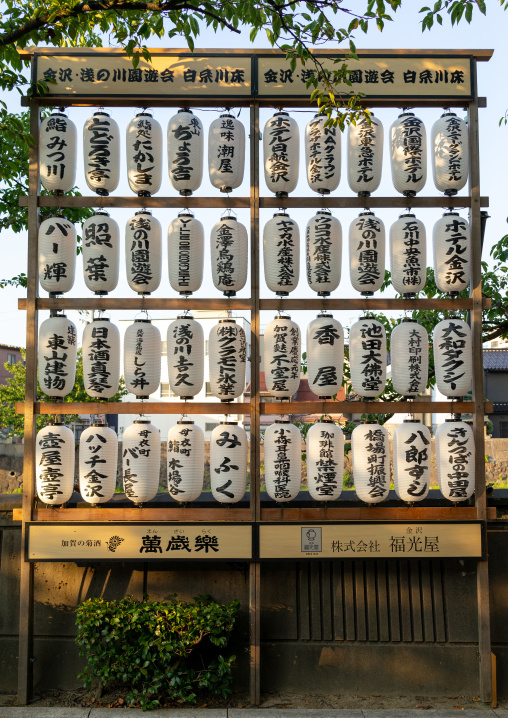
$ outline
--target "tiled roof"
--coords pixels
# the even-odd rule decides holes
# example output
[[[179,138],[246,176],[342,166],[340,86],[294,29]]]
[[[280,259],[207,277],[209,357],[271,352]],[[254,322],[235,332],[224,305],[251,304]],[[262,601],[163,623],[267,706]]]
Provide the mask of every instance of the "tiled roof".
[[[483,361],[484,369],[488,371],[508,371],[508,349],[483,349]]]

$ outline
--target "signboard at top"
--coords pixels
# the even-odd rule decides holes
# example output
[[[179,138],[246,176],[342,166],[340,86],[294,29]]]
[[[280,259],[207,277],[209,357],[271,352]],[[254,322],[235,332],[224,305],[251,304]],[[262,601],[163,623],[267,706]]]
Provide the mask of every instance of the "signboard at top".
[[[243,99],[253,97],[260,99],[308,99],[313,88],[307,89],[306,84],[312,72],[318,72],[312,63],[292,69],[283,55],[256,55],[242,54],[220,55],[177,55],[152,53],[152,63],[142,60],[134,69],[131,59],[124,55],[82,51],[84,54],[55,55],[35,54],[33,74],[36,80],[55,80],[49,86],[49,95],[81,97],[108,96],[170,98],[200,97],[223,99]],[[345,93],[360,92],[371,98],[455,98],[472,99],[474,92],[472,77],[472,57],[437,57],[364,55],[358,60],[349,61],[351,86],[341,85]],[[320,57],[320,73],[330,73],[339,66],[333,62],[338,56]]]

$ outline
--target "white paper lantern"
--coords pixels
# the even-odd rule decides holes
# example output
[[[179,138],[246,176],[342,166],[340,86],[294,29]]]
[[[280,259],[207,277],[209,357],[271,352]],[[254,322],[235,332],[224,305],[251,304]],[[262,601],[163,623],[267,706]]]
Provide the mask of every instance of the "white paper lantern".
[[[245,430],[235,422],[222,421],[212,432],[210,442],[210,471],[211,487],[214,498],[221,503],[236,503],[242,499],[245,493],[247,477],[247,454],[248,442]]]
[[[429,348],[429,342],[427,330],[413,319],[405,319],[392,330],[390,339],[391,377],[394,390],[405,398],[412,398],[424,392],[427,386],[428,378]]]
[[[277,420],[265,430],[264,439],[265,484],[268,496],[278,502],[287,502],[295,498],[299,493],[301,482],[301,457],[302,451],[300,430],[288,421]]]
[[[307,480],[310,497],[318,501],[333,501],[338,499],[342,491],[344,467],[344,436],[342,430],[330,420],[323,420],[312,425],[307,434],[306,443]]]
[[[76,128],[73,122],[62,112],[55,112],[41,121],[39,137],[40,144],[39,148],[40,178],[44,188],[56,195],[61,195],[73,188],[75,184],[76,174]]]
[[[176,394],[182,399],[191,399],[202,390],[204,378],[204,338],[202,326],[189,315],[181,315],[169,325],[167,332],[167,352],[168,378],[171,391]]]
[[[457,295],[469,286],[471,270],[471,232],[469,222],[461,217],[455,212],[447,212],[434,224],[433,233],[434,269],[436,285],[440,291],[453,295]]]
[[[205,448],[204,435],[202,429],[189,420],[180,420],[177,424],[171,427],[168,432],[167,455],[167,480],[169,493],[176,501],[185,502],[193,501],[199,497],[202,492],[203,488],[205,457]]]
[[[56,422],[47,425],[38,432],[36,438],[36,489],[38,498],[47,505],[61,505],[67,502],[72,496],[74,483],[75,449],[74,434],[70,429],[62,424]]]
[[[80,438],[79,459],[79,482],[81,497],[87,502],[93,504],[105,503],[111,499],[115,492],[118,460],[118,437],[114,430],[103,424],[93,424],[83,431]]]
[[[160,124],[150,113],[142,112],[129,122],[127,127],[126,144],[126,154],[128,181],[131,190],[140,197],[148,197],[157,193],[160,189],[162,176],[162,130]]]
[[[368,398],[376,398],[384,391],[386,380],[387,352],[386,333],[382,324],[376,320],[365,316],[351,326],[349,344],[349,353],[352,390],[361,397]]]
[[[85,178],[89,188],[101,196],[107,196],[118,187],[120,175],[120,132],[117,122],[105,112],[97,112],[85,122],[83,132],[83,146],[85,169]]]
[[[394,485],[397,496],[402,500],[410,503],[424,500],[429,492],[431,473],[431,434],[428,428],[417,420],[406,420],[395,428],[393,439],[393,463]]]
[[[348,128],[348,183],[351,190],[361,196],[368,196],[378,188],[381,180],[382,170],[384,132],[382,122],[371,114],[370,121],[364,117],[360,117],[354,126],[350,124]]]
[[[281,399],[290,399],[298,390],[300,382],[301,362],[301,335],[299,326],[287,316],[278,316],[266,326],[264,334],[264,369],[266,386],[271,395]]]
[[[385,270],[385,230],[383,222],[370,211],[364,211],[351,223],[349,234],[350,266],[350,278],[354,289],[360,292],[364,296],[370,296],[383,285]]]
[[[135,215],[127,221],[125,236],[126,266],[127,281],[131,289],[141,295],[146,295],[156,291],[160,284],[162,267],[162,229],[159,221],[151,215],[151,211],[143,210],[135,213]]]
[[[38,358],[38,370],[39,384],[43,393],[52,398],[63,398],[71,392],[74,386],[77,356],[77,333],[75,325],[64,315],[54,315],[42,322],[39,331]]]
[[[385,500],[388,496],[390,488],[390,457],[389,436],[385,427],[372,422],[368,422],[358,426],[353,430],[351,443],[352,451],[353,475],[356,494],[360,500],[370,504],[375,504]]]
[[[294,190],[297,186],[299,171],[299,130],[297,122],[287,112],[279,111],[266,122],[263,133],[264,177],[269,191],[273,192],[279,197],[283,197]]]
[[[475,492],[475,446],[472,428],[464,422],[451,419],[447,419],[444,424],[439,425],[435,433],[436,462],[440,489],[444,497],[454,502],[468,500]]]
[[[245,286],[247,280],[248,258],[248,236],[246,227],[233,216],[225,216],[212,227],[210,239],[211,243],[211,257],[212,275],[214,286],[226,296],[233,296]]]
[[[161,439],[159,430],[146,419],[137,419],[123,431],[123,486],[126,497],[136,504],[141,504],[151,500],[157,493],[159,485],[161,450]]]
[[[84,387],[87,394],[92,397],[99,399],[111,399],[118,391],[120,376],[120,334],[118,328],[107,319],[101,317],[94,320],[86,325],[83,334],[82,346]]]
[[[467,123],[452,112],[445,112],[432,126],[431,134],[432,152],[431,152],[434,183],[438,191],[442,192],[449,196],[455,195],[467,182],[469,170],[469,136]]]
[[[245,159],[245,130],[243,124],[231,114],[227,113],[212,121],[209,129],[208,152],[209,175],[212,186],[223,192],[229,192],[239,187],[243,182]]]
[[[118,224],[107,212],[102,210],[97,212],[85,221],[82,228],[82,245],[84,280],[87,287],[97,295],[105,295],[114,290],[118,284],[120,256],[120,232]]]
[[[450,399],[462,397],[470,391],[472,382],[472,340],[470,327],[462,320],[458,318],[447,318],[438,323],[433,330],[433,344],[436,384],[439,392]]]
[[[223,402],[229,402],[243,394],[245,386],[246,358],[246,339],[244,330],[232,319],[223,319],[209,331],[209,363],[210,387],[212,394]]]
[[[342,251],[342,228],[338,219],[332,216],[331,212],[327,210],[320,210],[308,222],[306,228],[306,262],[307,280],[310,288],[321,296],[329,296],[331,292],[335,291],[339,285],[341,277]]]
[[[183,196],[189,196],[200,187],[203,173],[203,151],[204,135],[202,123],[189,109],[181,109],[168,122],[167,143],[169,178],[173,187]]]
[[[341,170],[341,133],[337,126],[325,127],[327,116],[317,114],[306,126],[305,139],[306,163],[308,184],[312,190],[324,195],[336,190],[340,182]]]
[[[51,294],[62,294],[71,290],[74,284],[75,274],[77,240],[75,226],[68,220],[61,216],[53,216],[41,222],[38,235],[39,261],[39,282],[42,288]]]
[[[309,323],[307,330],[307,372],[309,387],[314,394],[324,399],[334,396],[340,389],[342,382],[344,358],[344,334],[342,326],[331,314],[321,314]]]
[[[159,329],[152,324],[149,319],[137,319],[125,330],[124,343],[124,377],[127,390],[139,398],[148,398],[150,394],[159,389],[160,381],[162,345]]]
[[[298,224],[284,212],[278,212],[265,224],[263,234],[263,252],[265,280],[269,290],[275,292],[280,296],[286,296],[297,287],[299,279],[300,255],[300,237]]]
[[[204,232],[203,225],[190,212],[184,212],[170,223],[168,231],[168,261],[169,279],[172,289],[183,295],[190,295],[199,289],[203,281]]]
[[[395,190],[406,196],[413,196],[423,188],[426,182],[427,166],[427,157],[426,134],[424,123],[411,112],[403,112],[391,126],[391,162],[392,178]]]
[[[404,213],[392,225],[390,229],[390,268],[392,285],[396,291],[406,297],[411,297],[424,289],[426,282],[426,233],[424,224],[411,213]]]

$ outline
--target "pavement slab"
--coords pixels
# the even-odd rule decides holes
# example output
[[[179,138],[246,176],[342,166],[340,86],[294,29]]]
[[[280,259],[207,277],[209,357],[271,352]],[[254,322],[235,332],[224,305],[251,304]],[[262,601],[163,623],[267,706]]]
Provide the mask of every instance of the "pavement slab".
[[[262,718],[363,718],[364,712],[359,709],[295,709],[291,708],[283,709],[261,708],[231,709],[228,710],[228,718],[253,718],[254,712],[261,713]]]
[[[60,708],[50,707],[38,707],[34,704],[29,706],[9,707],[0,707],[0,718],[89,718],[91,708],[58,707]]]

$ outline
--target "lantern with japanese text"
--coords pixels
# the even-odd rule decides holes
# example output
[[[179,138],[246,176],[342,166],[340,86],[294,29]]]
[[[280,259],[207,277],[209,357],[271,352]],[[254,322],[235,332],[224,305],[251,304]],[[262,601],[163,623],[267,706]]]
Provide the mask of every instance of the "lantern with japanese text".
[[[266,123],[263,132],[264,175],[268,190],[275,193],[277,197],[285,197],[296,188],[299,174],[299,130],[297,122],[286,112],[278,111]]]
[[[358,291],[364,296],[371,296],[383,285],[385,270],[385,230],[383,222],[370,211],[364,211],[351,223],[349,233],[350,271],[350,278],[353,288]]]
[[[411,112],[403,112],[392,125],[390,133],[391,139],[391,162],[392,178],[395,190],[409,197],[413,196],[423,188],[426,182],[427,166],[427,157],[426,134],[424,123]]]
[[[41,222],[38,235],[39,261],[39,283],[43,289],[53,295],[62,294],[71,290],[73,286],[75,277],[76,253],[77,241],[75,225],[61,216],[52,216]]]
[[[127,222],[125,235],[126,269],[127,280],[131,289],[141,295],[149,295],[160,286],[162,266],[162,230],[160,222],[147,210],[137,211]]]
[[[472,382],[472,340],[470,327],[462,320],[458,318],[446,318],[437,324],[433,331],[433,346],[436,382],[438,391],[449,399],[453,399],[463,396],[470,391]]]
[[[348,128],[348,183],[351,190],[361,196],[368,196],[378,188],[381,180],[382,170],[384,132],[382,122],[371,113],[369,119],[363,116],[358,118],[355,125],[350,124]]]
[[[307,372],[309,389],[321,399],[325,399],[333,396],[338,393],[342,383],[344,356],[344,334],[342,326],[331,314],[323,313],[310,322],[307,329]]]
[[[328,120],[327,116],[316,114],[312,120],[307,124],[305,134],[305,142],[307,177],[308,184],[312,190],[324,195],[336,190],[340,182],[341,170],[341,132],[337,126],[328,127],[324,125]]]
[[[118,187],[120,174],[120,132],[117,122],[104,111],[96,112],[85,122],[83,130],[83,146],[85,169],[85,178],[89,188],[101,196],[107,196]]]
[[[286,296],[297,287],[299,279],[300,255],[300,236],[298,224],[284,212],[278,212],[265,224],[263,232],[263,253],[265,281],[269,290],[275,292],[280,296]]]
[[[52,398],[63,398],[71,392],[74,386],[77,356],[77,333],[75,325],[64,315],[54,315],[42,322],[39,331],[38,356],[38,370],[39,384],[43,393]]]
[[[228,215],[223,217],[212,228],[210,238],[212,275],[214,286],[226,296],[232,297],[245,286],[247,278],[248,260],[248,236],[246,227],[233,216]]]
[[[86,325],[83,334],[82,345],[83,367],[83,378],[85,391],[89,396],[99,399],[111,399],[118,391],[120,376],[120,334],[118,329],[108,318],[98,317]]]
[[[338,287],[341,279],[342,249],[342,228],[338,219],[332,216],[330,210],[320,210],[308,222],[306,228],[306,264],[307,280],[310,288],[320,296],[327,296]]]
[[[426,233],[424,223],[417,219],[413,213],[404,213],[392,225],[390,229],[390,261],[391,279],[394,289],[405,297],[412,297],[425,288],[426,280]]]
[[[82,247],[84,280],[87,287],[97,295],[105,295],[114,290],[118,284],[120,255],[120,232],[118,224],[106,211],[101,210],[96,212],[84,222],[82,229]]]
[[[203,430],[191,420],[181,420],[169,429],[167,441],[167,478],[168,490],[171,497],[180,502],[186,502],[193,501],[199,497],[203,489],[205,458],[205,444]]]
[[[137,114],[135,118],[130,121],[127,127],[126,144],[126,155],[128,180],[131,191],[141,197],[148,197],[157,193],[160,189],[162,177],[162,133],[161,124],[149,113],[143,112]]]
[[[246,362],[246,354],[247,350],[245,333],[242,327],[238,325],[234,319],[222,319],[210,330],[209,339],[209,362],[210,388],[213,396],[217,397],[222,402],[230,402],[243,394],[245,386]]]
[[[410,503],[424,500],[427,496],[430,486],[431,454],[431,435],[429,429],[417,420],[404,420],[404,422],[396,427],[393,437],[393,471],[395,492],[400,499]]]
[[[167,147],[169,178],[172,185],[182,196],[189,196],[200,187],[202,179],[203,169],[204,136],[202,123],[198,117],[194,115],[190,109],[181,109],[169,120],[167,134]]]
[[[438,289],[453,296],[457,295],[469,286],[471,269],[471,232],[469,222],[461,217],[455,212],[446,212],[435,224],[433,230],[433,246],[435,279]]]
[[[297,427],[285,420],[276,420],[274,424],[268,426],[264,433],[264,450],[265,478],[266,491],[270,498],[278,502],[287,502],[295,498],[299,493],[301,482],[301,461],[302,447],[301,434]]]
[[[390,455],[389,436],[385,427],[373,422],[368,422],[358,426],[353,430],[351,440],[354,485],[358,498],[365,503],[375,504],[385,500],[388,496],[390,488]]]
[[[242,499],[245,493],[247,477],[247,450],[248,446],[247,435],[244,429],[235,422],[223,421],[212,431],[210,442],[210,475],[212,495],[219,503],[236,503]]]
[[[436,464],[440,489],[444,497],[454,502],[464,501],[470,498],[475,490],[475,447],[473,429],[465,422],[448,419],[439,426],[435,433]]]
[[[139,399],[146,399],[154,392],[159,389],[161,366],[161,338],[159,330],[147,319],[136,319],[133,324],[127,327],[124,338],[124,377],[127,390]]]
[[[39,164],[40,178],[44,188],[56,195],[61,195],[70,190],[74,187],[76,178],[76,142],[77,134],[75,124],[61,111],[53,113],[41,121],[39,136],[40,140],[39,153]]]
[[[188,296],[199,289],[203,281],[204,232],[203,225],[189,212],[183,212],[170,223],[168,231],[168,267],[170,284],[173,290],[178,291],[181,295]]]
[[[45,426],[36,435],[36,455],[35,459],[36,471],[36,489],[38,498],[47,505],[62,505],[72,497],[74,483],[75,451],[74,433],[61,423],[55,421]]]
[[[204,378],[204,338],[202,326],[189,315],[181,315],[169,325],[167,332],[167,351],[168,379],[171,390],[182,399],[192,399],[202,390]]]
[[[158,492],[160,473],[161,445],[161,438],[159,430],[147,419],[139,418],[126,428],[123,433],[123,486],[126,497],[138,505],[151,500]]]
[[[433,124],[431,131],[431,144],[433,149],[431,153],[434,184],[438,190],[448,196],[453,196],[466,185],[469,172],[469,136],[467,124],[453,112],[447,111]]]
[[[310,496],[316,501],[333,501],[338,499],[342,491],[344,467],[344,435],[340,427],[331,420],[324,419],[312,425],[307,434],[306,443],[307,471],[307,482]]]
[[[208,152],[209,175],[212,186],[226,193],[238,188],[242,183],[244,174],[245,156],[245,130],[243,124],[230,113],[221,115],[211,123],[209,130]]]
[[[105,503],[111,499],[115,492],[118,460],[118,438],[116,432],[104,424],[95,423],[83,431],[80,438],[79,457],[79,485],[82,498],[87,502],[93,504]]]
[[[386,332],[382,324],[378,321],[368,317],[364,317],[351,326],[349,341],[349,353],[352,389],[362,398],[376,398],[384,391],[386,380],[387,354]]]
[[[406,399],[411,399],[424,392],[427,386],[428,378],[429,352],[429,342],[427,330],[415,320],[405,318],[391,332],[390,356],[391,360],[391,378],[394,390]]]
[[[299,326],[288,317],[279,315],[266,326],[264,334],[264,367],[266,387],[270,394],[280,399],[289,399],[299,390],[301,366],[300,360],[301,354],[301,334]]]

